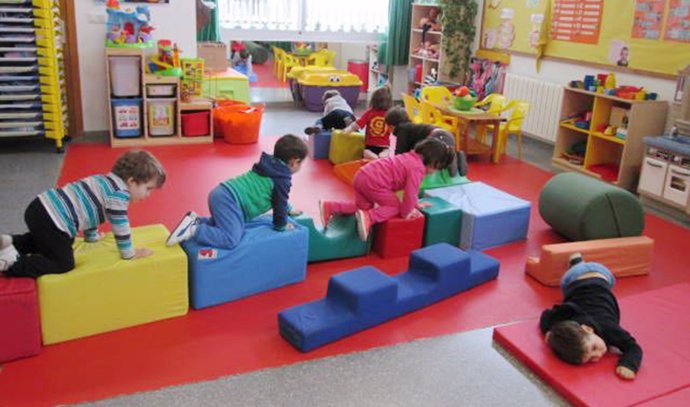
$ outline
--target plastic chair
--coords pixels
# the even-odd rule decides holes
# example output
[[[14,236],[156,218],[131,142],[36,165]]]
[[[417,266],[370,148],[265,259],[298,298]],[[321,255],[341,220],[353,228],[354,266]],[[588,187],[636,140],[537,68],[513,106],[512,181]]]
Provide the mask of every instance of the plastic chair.
[[[325,67],[329,66],[328,63],[329,55],[322,50],[317,52],[312,53],[306,60],[306,66],[314,66]]]
[[[282,82],[286,82],[288,73],[293,67],[297,67],[301,66],[299,59],[296,57],[287,53],[283,54],[283,62],[282,67],[281,78],[280,78]]]
[[[500,94],[492,93],[484,98],[482,101],[476,103],[473,107],[479,108],[488,105],[488,109],[486,111],[493,114],[500,115],[506,108],[508,103],[506,97]],[[487,125],[485,126],[480,126],[477,128],[476,139],[481,142],[485,144],[487,130],[493,130],[493,125]]]
[[[460,132],[459,119],[452,116],[444,115],[440,109],[429,103],[422,100],[421,102],[421,111],[422,123],[428,124],[448,130],[455,135],[456,147],[457,151],[461,145],[459,142],[461,136]]]
[[[442,86],[428,86],[422,88],[421,93],[420,99],[433,105],[446,105],[450,104],[453,98],[452,94],[446,87]]]
[[[286,53],[283,49],[273,46],[274,64],[274,76],[277,78],[281,78],[283,69],[284,59]]]
[[[520,100],[514,100],[509,105],[512,110],[511,115],[507,122],[500,124],[498,138],[496,145],[496,150],[494,153],[493,162],[499,162],[500,154],[505,153],[508,136],[512,134],[516,136],[517,150],[519,159],[522,160],[522,125],[527,114],[530,106],[528,102]]]
[[[330,66],[335,67],[335,61],[336,55],[335,51],[333,51],[323,48],[325,49],[323,49],[319,51],[327,56],[326,63],[325,67],[326,66]]]
[[[410,95],[405,93],[401,93],[405,109],[409,118],[412,123],[422,123],[422,116],[421,112],[422,108],[420,102],[414,97]]]

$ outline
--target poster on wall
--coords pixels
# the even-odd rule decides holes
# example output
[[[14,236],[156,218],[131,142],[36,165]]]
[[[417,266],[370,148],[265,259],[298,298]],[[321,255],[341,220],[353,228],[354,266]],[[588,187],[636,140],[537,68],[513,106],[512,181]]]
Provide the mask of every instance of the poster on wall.
[[[666,0],[636,0],[632,32],[632,37],[636,38],[656,40],[661,38],[661,33],[664,8]]]
[[[601,26],[601,19],[603,11],[603,0],[554,0],[551,25],[551,35],[552,39],[561,41],[591,44],[597,44],[599,40],[599,34]]]
[[[686,0],[670,0],[669,11],[667,18],[665,39],[672,41],[690,42],[690,1]]]

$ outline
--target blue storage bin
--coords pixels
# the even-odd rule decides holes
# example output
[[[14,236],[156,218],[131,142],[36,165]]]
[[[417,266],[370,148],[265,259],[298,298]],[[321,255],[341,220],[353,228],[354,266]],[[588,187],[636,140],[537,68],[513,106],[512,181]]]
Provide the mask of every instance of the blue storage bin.
[[[115,138],[133,138],[142,136],[142,98],[129,98],[127,99],[112,99],[113,129]]]

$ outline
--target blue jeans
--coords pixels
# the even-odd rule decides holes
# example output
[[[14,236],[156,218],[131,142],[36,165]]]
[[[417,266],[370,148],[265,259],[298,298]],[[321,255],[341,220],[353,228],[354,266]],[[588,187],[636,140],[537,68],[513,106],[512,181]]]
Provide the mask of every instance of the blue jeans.
[[[591,262],[582,262],[570,268],[562,277],[560,284],[561,289],[564,290],[565,288],[584,274],[595,272],[605,277],[609,284],[609,288],[613,287],[615,283],[615,278],[608,268],[599,263]],[[598,278],[597,276],[592,278]]]
[[[228,188],[222,185],[217,185],[209,194],[208,203],[211,214],[211,218],[199,218],[200,222],[194,236],[194,240],[199,244],[224,249],[232,249],[239,243],[243,235],[245,227],[244,213],[234,197]]]

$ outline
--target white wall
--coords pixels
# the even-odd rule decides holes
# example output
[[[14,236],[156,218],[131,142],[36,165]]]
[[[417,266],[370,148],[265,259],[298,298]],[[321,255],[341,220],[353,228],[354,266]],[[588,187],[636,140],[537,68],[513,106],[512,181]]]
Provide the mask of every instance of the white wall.
[[[75,13],[77,28],[77,45],[78,49],[84,124],[84,131],[96,131],[108,129],[108,115],[105,70],[105,4],[91,0],[80,0],[75,2]],[[169,4],[149,5],[154,28],[154,39],[170,39],[177,43],[182,52],[182,57],[196,57],[196,15],[195,2],[190,0],[173,0]],[[135,3],[123,4],[124,8],[133,7]],[[95,20],[101,22],[91,22]]]

